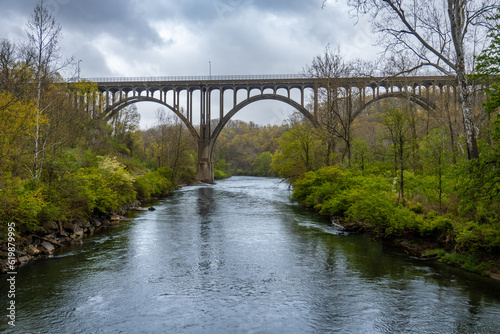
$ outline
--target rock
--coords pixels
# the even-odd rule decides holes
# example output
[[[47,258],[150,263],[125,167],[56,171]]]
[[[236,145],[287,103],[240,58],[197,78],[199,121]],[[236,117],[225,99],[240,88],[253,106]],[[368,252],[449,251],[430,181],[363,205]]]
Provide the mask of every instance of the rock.
[[[15,250],[15,252],[13,252],[17,255],[24,256],[27,254],[24,252],[19,250]]]
[[[153,207],[149,207],[148,210],[150,211],[154,211],[157,210]]]
[[[107,226],[111,225],[110,221],[106,219],[103,219],[101,223],[102,223],[102,226]]]
[[[30,244],[30,245],[27,246],[26,251],[27,254],[32,256],[37,255],[41,252],[40,251],[36,246]]]
[[[148,208],[138,207],[133,207],[129,209],[132,209],[130,210],[141,211],[148,211]]]
[[[28,262],[30,259],[30,257],[28,256],[23,256],[18,258],[19,263],[22,263],[20,264]]]
[[[64,231],[61,231],[58,235],[61,237],[68,237],[69,236],[67,232],[63,230]]]
[[[63,224],[63,228],[66,230],[71,232],[74,231],[75,225],[72,223],[68,222],[64,222]]]
[[[90,221],[86,220],[82,221],[82,226],[87,229],[91,227],[91,225]]]
[[[84,233],[83,229],[79,226],[75,226],[74,233],[70,235],[71,239],[81,239],[83,237]]]
[[[75,226],[74,230],[74,234],[79,235],[77,236],[82,236],[84,235],[84,231],[83,231],[82,227],[78,226]]]
[[[55,249],[55,248],[50,242],[44,241],[41,244],[41,245],[47,252],[52,253]]]
[[[110,221],[112,225],[118,224],[120,222],[121,218],[121,217],[117,215],[114,215],[110,217]]]
[[[97,227],[101,226],[102,225],[101,221],[97,220],[98,219],[93,219],[92,221],[92,225],[96,226]]]

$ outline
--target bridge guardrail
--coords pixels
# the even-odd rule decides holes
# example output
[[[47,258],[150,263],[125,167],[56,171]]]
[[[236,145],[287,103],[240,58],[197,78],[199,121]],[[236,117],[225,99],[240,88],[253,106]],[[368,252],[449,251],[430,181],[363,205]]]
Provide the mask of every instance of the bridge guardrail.
[[[84,80],[95,82],[154,82],[197,81],[210,81],[233,80],[259,80],[294,79],[303,79],[311,77],[301,74],[273,74],[269,75],[223,75],[201,76],[169,76],[147,77],[112,77],[90,78],[81,78]]]

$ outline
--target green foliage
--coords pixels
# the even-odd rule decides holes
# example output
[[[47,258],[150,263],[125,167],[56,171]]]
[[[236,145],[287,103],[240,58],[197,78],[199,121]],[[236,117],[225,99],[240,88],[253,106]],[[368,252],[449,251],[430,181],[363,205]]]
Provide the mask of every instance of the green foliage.
[[[452,221],[448,218],[441,216],[435,211],[431,210],[423,220],[419,223],[417,227],[419,232],[421,236],[426,237],[434,237],[439,238],[449,232],[453,230],[453,226]]]
[[[153,197],[157,197],[164,196],[168,195],[170,191],[174,189],[173,183],[169,177],[171,176],[171,172],[166,169],[162,169],[150,172],[149,172],[136,178],[134,182],[134,188],[137,193],[137,198],[141,201],[150,201]]]
[[[412,229],[416,222],[416,215],[396,202],[392,196],[381,196],[360,190],[358,199],[349,208],[346,213],[347,217],[352,220],[365,222],[374,228],[377,232],[389,235],[404,231],[406,229]]]
[[[460,203],[460,213],[479,222],[495,223],[500,221],[500,156],[493,149],[481,152],[479,159],[463,164],[459,170],[459,175],[461,179],[459,192],[461,200]]]
[[[354,167],[364,171],[371,168],[370,163],[373,159],[373,154],[370,149],[369,145],[363,140],[358,139],[354,139],[352,147],[352,159],[351,161]]]
[[[470,254],[483,256],[489,254],[500,254],[500,223],[487,224],[470,221],[457,227],[456,235],[457,249],[461,251],[470,253]]]
[[[272,176],[273,172],[271,168],[272,159],[272,155],[270,152],[266,151],[261,153],[255,159],[252,164],[253,170],[253,174],[259,176]]]
[[[219,159],[214,165],[214,179],[222,179],[226,178],[231,177],[231,173],[229,171],[229,167],[225,159]]]
[[[471,255],[465,255],[458,253],[448,253],[444,251],[440,251],[438,254],[441,261],[445,263],[460,267],[470,272],[476,273],[484,276],[488,276],[488,271],[491,267],[487,263],[479,261],[478,259]]]
[[[291,126],[283,135],[279,140],[279,149],[273,155],[271,166],[272,170],[280,177],[294,180],[307,172],[319,169],[323,164],[325,160],[325,153],[323,140],[319,136],[312,125],[308,123],[298,123]]]
[[[43,188],[35,186],[32,182],[19,179],[16,178],[4,183],[2,189],[0,189],[0,223],[2,227],[6,227],[8,223],[13,222],[20,228],[25,228],[30,231],[35,231],[38,225],[38,216],[47,204],[43,197]]]
[[[228,173],[218,169],[215,169],[214,172],[214,179],[218,180],[230,177],[231,175]]]

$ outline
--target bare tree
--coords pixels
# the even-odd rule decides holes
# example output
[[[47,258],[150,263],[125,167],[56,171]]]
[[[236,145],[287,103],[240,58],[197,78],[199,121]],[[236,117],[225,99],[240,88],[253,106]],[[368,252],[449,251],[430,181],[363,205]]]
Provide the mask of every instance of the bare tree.
[[[60,63],[59,49],[58,44],[61,37],[61,26],[57,23],[44,2],[44,0],[40,0],[35,7],[32,17],[27,24],[27,32],[29,43],[28,48],[30,56],[35,67],[35,79],[37,96],[36,97],[36,103],[37,111],[35,119],[35,135],[34,152],[30,171],[35,182],[40,178],[43,166],[43,158],[45,149],[46,141],[42,132],[42,125],[41,120],[47,106],[42,104],[42,96],[44,89],[44,85],[48,83],[47,80],[61,69],[71,63],[71,60]]]
[[[382,34],[379,44],[385,47],[386,52],[393,54],[408,50],[412,52],[419,60],[417,65],[409,71],[429,66],[447,75],[454,75],[457,79],[458,94],[464,121],[464,127],[469,159],[474,159],[479,157],[476,139],[476,131],[473,121],[471,90],[467,75],[472,69],[473,56],[480,46],[477,42],[486,35],[486,16],[490,14],[493,9],[499,6],[498,0],[430,0],[426,1],[406,0],[348,0],[349,5],[354,9],[353,16],[366,15],[371,16],[374,31]]]
[[[345,143],[345,148],[343,158],[347,155],[349,165],[350,164],[351,154],[351,126],[353,119],[353,107],[352,109],[353,93],[351,87],[339,87],[338,82],[339,78],[349,77],[353,70],[353,66],[344,60],[339,48],[332,50],[329,45],[325,49],[324,54],[315,57],[312,62],[312,65],[306,67],[304,71],[306,75],[323,80],[321,84],[323,88],[318,91],[321,105],[319,121],[328,133],[327,150],[327,165],[329,165],[331,156],[335,148],[335,139],[339,138]]]

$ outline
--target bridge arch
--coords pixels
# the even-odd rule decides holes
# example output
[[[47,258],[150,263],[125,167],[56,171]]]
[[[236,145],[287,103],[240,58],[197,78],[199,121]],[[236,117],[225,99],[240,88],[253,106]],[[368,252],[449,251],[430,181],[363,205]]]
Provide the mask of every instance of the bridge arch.
[[[389,93],[385,93],[378,96],[374,98],[369,101],[362,104],[357,110],[353,112],[353,120],[358,116],[368,107],[372,104],[381,100],[389,98],[395,98],[408,100],[420,106],[426,110],[429,111],[437,110],[438,108],[433,102],[426,98],[414,93],[404,92],[391,92]]]
[[[214,130],[211,137],[212,141],[210,149],[210,156],[212,156],[214,147],[217,140],[222,130],[233,116],[240,111],[245,107],[255,102],[266,100],[275,100],[283,102],[291,106],[301,113],[309,120],[315,125],[317,125],[314,115],[309,112],[306,108],[292,99],[282,95],[272,94],[258,94],[250,97],[242,101],[235,106],[221,119],[219,123]]]
[[[199,135],[196,130],[186,117],[178,110],[167,103],[158,99],[153,97],[141,96],[135,96],[131,97],[128,97],[121,100],[117,103],[108,107],[103,118],[104,121],[107,122],[121,110],[126,107],[133,104],[140,102],[152,102],[160,104],[166,107],[175,113],[182,121],[186,126],[195,140],[199,140]]]

